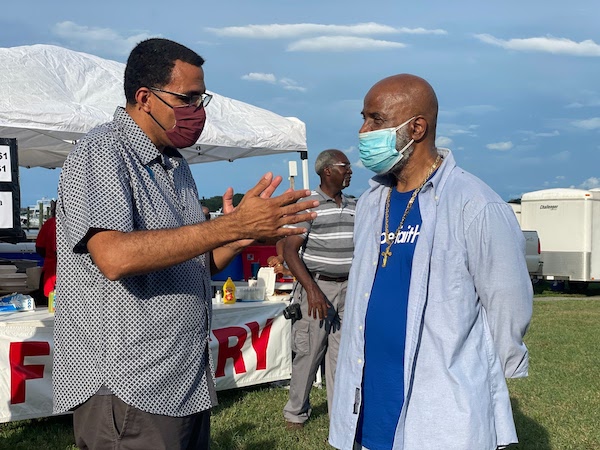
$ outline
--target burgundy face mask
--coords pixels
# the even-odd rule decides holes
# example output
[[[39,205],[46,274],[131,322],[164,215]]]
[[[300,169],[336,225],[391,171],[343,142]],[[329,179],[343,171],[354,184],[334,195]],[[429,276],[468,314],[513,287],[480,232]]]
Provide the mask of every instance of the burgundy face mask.
[[[168,138],[174,147],[179,149],[192,146],[196,143],[202,132],[206,121],[206,113],[204,107],[197,107],[193,104],[188,106],[176,107],[172,108],[174,112],[176,122],[173,128],[165,131]]]

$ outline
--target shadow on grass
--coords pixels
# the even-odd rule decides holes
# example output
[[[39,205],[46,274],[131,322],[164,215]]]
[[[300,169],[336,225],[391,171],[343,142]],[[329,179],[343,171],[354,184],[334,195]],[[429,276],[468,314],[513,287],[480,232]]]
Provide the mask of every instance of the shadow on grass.
[[[74,448],[74,441],[72,425],[72,416],[70,415],[54,416],[38,419],[32,419],[12,422],[1,424],[0,441],[0,450],[62,450]]]
[[[511,402],[513,410],[513,414],[519,440],[519,444],[508,447],[511,450],[552,450],[550,443],[549,434],[546,429],[537,422],[525,415],[520,409],[518,400],[514,398],[511,398]]]
[[[328,411],[327,402],[325,401],[321,402],[315,406],[316,405],[312,405],[311,419],[314,420],[322,416],[326,416],[328,415]]]
[[[533,283],[533,288],[534,294],[538,296],[565,296],[582,297],[582,298],[600,296],[600,283],[596,282],[580,282],[558,281],[552,281],[540,280]]]
[[[254,441],[250,443],[242,443],[240,438],[248,434],[248,433],[256,428],[256,426],[250,423],[242,423],[232,429],[221,432],[211,432],[211,450],[257,450],[272,449],[276,448],[277,442],[273,440],[267,439],[258,441]]]
[[[212,411],[213,417],[211,427],[211,433],[210,446],[211,450],[259,450],[277,448],[277,441],[270,438],[248,440],[247,436],[257,429],[257,426],[251,422],[243,421],[225,430],[219,431],[215,425],[215,416],[233,407],[237,404],[244,403],[245,399],[256,391],[261,391],[265,386],[259,385],[222,391],[218,391],[218,397],[219,403]]]

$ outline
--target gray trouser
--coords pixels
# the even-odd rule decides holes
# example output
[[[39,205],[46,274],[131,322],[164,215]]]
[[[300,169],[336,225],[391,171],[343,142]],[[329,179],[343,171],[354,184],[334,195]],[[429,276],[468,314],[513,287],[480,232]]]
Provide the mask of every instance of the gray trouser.
[[[210,432],[210,410],[183,417],[173,417],[153,414],[142,411],[125,403],[114,395],[100,395],[96,394],[75,409],[73,413],[74,433],[77,447],[84,450],[206,450],[209,446]]]
[[[292,374],[290,384],[289,399],[283,410],[284,418],[290,422],[302,423],[309,419],[311,411],[309,396],[318,369],[325,358],[325,376],[328,404],[331,408],[333,396],[334,381],[340,340],[345,298],[348,281],[340,282],[316,280],[316,282],[332,306],[328,311],[328,316],[326,320],[314,319],[308,315],[308,304],[305,291],[301,289],[300,301],[302,318],[294,323],[292,327],[292,349],[296,353],[292,363]]]

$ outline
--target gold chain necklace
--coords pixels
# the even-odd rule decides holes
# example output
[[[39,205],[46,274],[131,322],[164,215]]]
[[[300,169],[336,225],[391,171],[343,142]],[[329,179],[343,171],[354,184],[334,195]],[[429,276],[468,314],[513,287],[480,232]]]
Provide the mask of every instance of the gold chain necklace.
[[[413,192],[404,212],[399,225],[394,234],[394,241],[400,232],[403,226],[405,220],[412,207],[417,195],[426,183],[427,181],[438,165],[441,159],[439,154],[430,168],[421,185]],[[389,216],[391,195],[393,187],[391,187],[388,193],[386,201],[385,218],[385,240],[387,244],[387,248],[380,254],[383,256],[382,267],[386,267],[388,257],[392,256],[392,252],[390,250],[393,240],[389,240]]]

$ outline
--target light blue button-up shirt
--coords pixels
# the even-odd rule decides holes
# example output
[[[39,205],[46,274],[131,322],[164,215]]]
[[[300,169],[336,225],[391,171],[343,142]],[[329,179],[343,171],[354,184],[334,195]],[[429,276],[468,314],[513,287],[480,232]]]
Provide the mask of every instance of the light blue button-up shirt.
[[[396,430],[393,449],[434,449],[439,448],[491,450],[517,441],[505,377],[525,377],[528,370],[528,354],[523,339],[532,315],[532,288],[524,256],[525,240],[510,206],[479,179],[457,167],[450,150],[438,149],[444,160],[437,172],[418,194],[423,222],[414,257],[410,285],[404,364],[404,374],[405,400]],[[364,325],[368,302],[379,259],[379,239],[386,195],[392,183],[389,178],[375,176],[357,204],[354,234],[355,248],[349,281],[331,417],[329,441],[336,448],[352,450],[360,407],[364,354]],[[394,286],[390,286],[389,295],[394,295]]]

